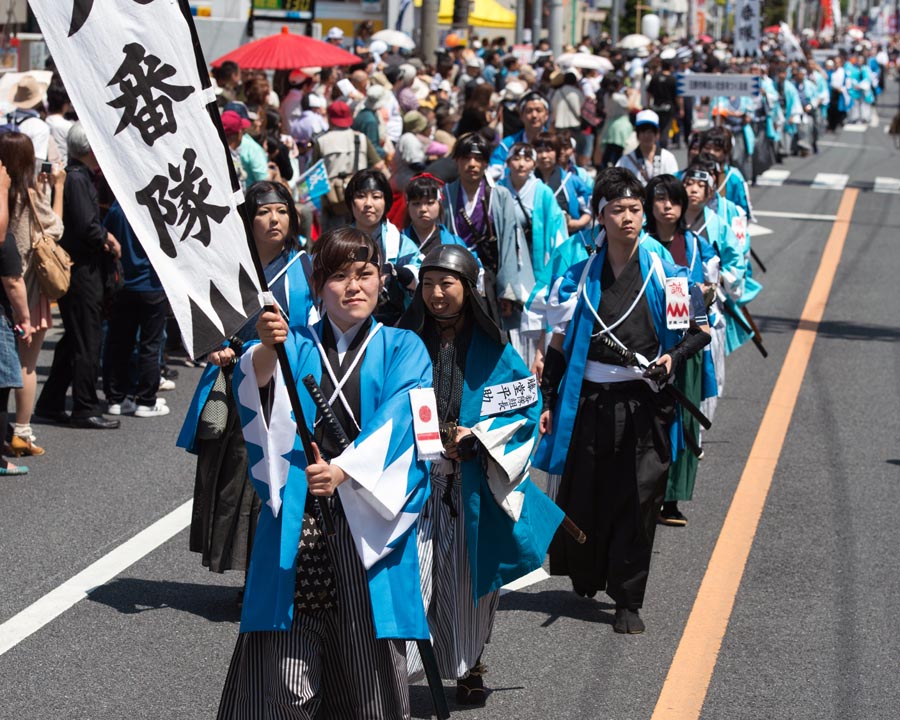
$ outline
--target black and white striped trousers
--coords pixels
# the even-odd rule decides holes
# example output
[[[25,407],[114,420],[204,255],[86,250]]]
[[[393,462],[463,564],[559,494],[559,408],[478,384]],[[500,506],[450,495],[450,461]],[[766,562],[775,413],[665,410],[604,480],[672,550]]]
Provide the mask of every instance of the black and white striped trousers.
[[[296,613],[290,632],[252,632],[239,635],[226,680],[217,720],[407,720],[410,716],[407,672],[404,640],[376,640],[365,570],[355,548],[346,519],[338,508],[334,516],[336,532],[328,541],[334,568],[338,600],[337,607],[322,612]]]

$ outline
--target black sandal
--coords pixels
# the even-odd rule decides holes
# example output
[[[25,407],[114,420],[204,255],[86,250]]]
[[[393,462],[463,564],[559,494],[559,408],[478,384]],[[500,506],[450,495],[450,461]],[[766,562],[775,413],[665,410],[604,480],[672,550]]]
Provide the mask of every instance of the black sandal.
[[[485,705],[487,694],[487,690],[484,686],[483,675],[486,674],[487,668],[479,661],[464,677],[457,680],[457,687],[456,700],[459,705]]]

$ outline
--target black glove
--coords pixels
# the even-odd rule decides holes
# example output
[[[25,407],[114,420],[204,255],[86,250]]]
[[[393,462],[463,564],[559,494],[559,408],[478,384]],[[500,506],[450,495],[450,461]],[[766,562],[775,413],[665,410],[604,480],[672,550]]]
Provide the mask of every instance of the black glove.
[[[552,347],[548,347],[544,360],[544,365],[541,377],[542,411],[553,411],[558,395],[558,389],[566,369],[566,361],[563,353]]]

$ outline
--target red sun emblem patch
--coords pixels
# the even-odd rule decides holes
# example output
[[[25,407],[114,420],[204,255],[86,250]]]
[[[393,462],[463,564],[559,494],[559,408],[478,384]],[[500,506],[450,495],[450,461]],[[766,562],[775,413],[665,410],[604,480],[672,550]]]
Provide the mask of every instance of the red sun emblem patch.
[[[432,414],[431,410],[428,406],[422,405],[419,410],[419,416],[422,422],[428,423],[432,419]]]

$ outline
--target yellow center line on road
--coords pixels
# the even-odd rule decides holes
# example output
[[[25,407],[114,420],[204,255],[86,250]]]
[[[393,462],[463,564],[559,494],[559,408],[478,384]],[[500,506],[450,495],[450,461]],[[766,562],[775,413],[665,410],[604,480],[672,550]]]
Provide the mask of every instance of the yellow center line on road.
[[[836,218],[822,255],[821,261],[743,472],[652,716],[652,720],[696,720],[700,715],[751,548],[782,449],[843,250],[859,190],[847,188],[843,193]]]

